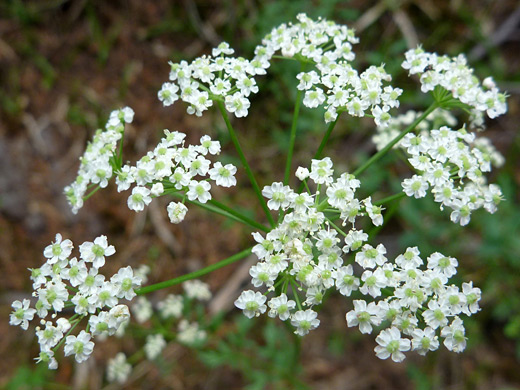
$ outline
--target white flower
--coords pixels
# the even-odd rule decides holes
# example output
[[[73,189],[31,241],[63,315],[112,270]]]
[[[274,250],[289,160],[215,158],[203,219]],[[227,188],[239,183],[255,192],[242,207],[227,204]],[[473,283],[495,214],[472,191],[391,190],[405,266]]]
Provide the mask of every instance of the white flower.
[[[150,197],[151,192],[148,188],[140,186],[136,186],[132,191],[131,195],[128,199],[127,203],[130,210],[139,211],[144,210],[145,205],[147,206],[152,200],[151,195]]]
[[[108,317],[108,312],[104,311],[100,311],[97,315],[91,315],[88,322],[90,330],[94,336],[102,335],[109,332]]]
[[[120,384],[124,384],[127,380],[131,372],[132,366],[127,362],[125,353],[119,352],[116,356],[108,361],[107,370],[107,378],[109,382],[116,382]]]
[[[416,198],[421,198],[426,196],[426,191],[429,187],[428,182],[423,176],[415,175],[411,178],[403,179],[402,186],[404,191],[406,195],[410,197],[413,196]]]
[[[375,268],[376,265],[382,266],[387,260],[385,256],[386,252],[386,248],[381,243],[375,248],[368,244],[365,244],[360,252],[357,253],[355,257],[355,261],[364,268],[367,269]]]
[[[297,168],[295,175],[300,181],[303,181],[309,177],[310,173],[308,169],[300,166],[300,167]]]
[[[170,202],[167,207],[168,216],[169,216],[171,222],[175,224],[178,224],[183,221],[188,210],[188,209],[183,203],[177,202]]]
[[[260,262],[250,267],[249,273],[252,278],[251,284],[252,283],[254,287],[259,287],[264,284],[268,287],[271,287],[274,283],[275,280],[278,275],[277,271],[271,267],[271,265],[265,262]]]
[[[458,261],[454,258],[445,256],[438,252],[435,252],[427,258],[428,262],[427,267],[436,271],[443,273],[447,277],[449,278],[457,273],[456,268],[458,265]]]
[[[277,316],[283,321],[287,320],[291,314],[291,310],[295,309],[296,303],[292,300],[288,300],[287,295],[283,293],[280,296],[271,298],[268,303],[270,309],[268,313],[269,317],[275,318]]]
[[[369,102],[365,101],[366,100],[361,100],[357,97],[354,97],[353,99],[348,102],[346,106],[349,114],[353,116],[356,116],[363,117],[364,115],[365,110],[369,107]]]
[[[194,201],[192,200],[197,200],[202,203],[205,203],[212,198],[210,191],[211,187],[210,183],[203,181],[199,182],[194,180],[192,180],[189,185],[189,190],[186,194],[189,200]]]
[[[265,304],[267,299],[264,295],[259,292],[255,292],[251,290],[247,290],[242,292],[238,299],[234,303],[237,308],[241,309],[246,317],[252,318],[261,314],[265,313],[267,308]]]
[[[65,284],[59,280],[50,281],[42,288],[37,291],[39,299],[49,310],[51,306],[56,312],[60,312],[63,308],[65,303],[68,299],[68,293]]]
[[[151,195],[157,197],[163,194],[164,192],[164,187],[162,183],[156,183],[154,184],[153,184],[150,190]]]
[[[448,321],[447,317],[450,313],[449,307],[444,304],[440,305],[438,301],[434,300],[430,300],[428,303],[428,309],[423,312],[422,316],[427,325],[434,329],[445,326],[447,325]]]
[[[301,81],[300,82],[297,87],[298,90],[306,90],[310,89],[314,85],[319,83],[320,82],[320,78],[316,72],[312,71],[307,73],[302,72],[297,75],[297,79]]]
[[[212,141],[210,137],[207,135],[205,135],[200,138],[200,146],[199,151],[202,155],[206,155],[208,152],[213,155],[216,155],[220,153],[221,147],[219,142],[217,141]]]
[[[146,343],[144,349],[146,356],[148,360],[153,360],[158,357],[166,345],[166,342],[164,338],[160,333],[155,335],[148,335],[146,339]]]
[[[379,345],[375,347],[376,356],[382,359],[386,359],[391,356],[392,360],[395,362],[402,362],[405,358],[403,351],[407,351],[411,349],[411,344],[410,340],[405,338],[402,340],[400,332],[396,327],[391,327],[390,329],[382,330],[380,334],[376,338],[376,340]]]
[[[349,311],[346,315],[347,325],[350,327],[359,325],[360,333],[368,334],[372,332],[372,325],[378,326],[381,322],[380,315],[380,309],[374,302],[370,302],[367,307],[366,301],[362,300],[353,300],[354,310]]]
[[[258,93],[258,87],[254,78],[250,78],[244,75],[243,75],[236,81],[236,86],[244,97],[248,97],[251,93]]]
[[[87,276],[83,282],[78,287],[80,293],[86,295],[95,294],[97,290],[103,283],[105,278],[104,275],[98,274],[98,268],[91,268]]]
[[[115,247],[112,245],[108,245],[107,237],[103,235],[96,238],[93,243],[91,242],[85,242],[80,245],[80,250],[81,258],[86,262],[92,262],[94,268],[98,268],[102,267],[105,263],[105,256],[112,256],[115,252]]]
[[[213,166],[213,168],[209,170],[209,174],[211,179],[216,181],[216,184],[223,187],[228,187],[235,186],[237,182],[234,176],[237,170],[235,166],[231,164],[226,164],[224,167],[220,162],[216,162]]]
[[[153,309],[151,303],[143,296],[139,296],[136,300],[131,307],[132,312],[136,319],[138,323],[143,323],[149,320],[153,313]]]
[[[39,327],[36,328],[36,335],[38,338],[38,342],[40,346],[40,350],[43,351],[49,350],[59,343],[63,336],[63,335],[66,330],[64,330],[59,326],[54,326],[51,321],[42,321],[42,324],[46,324],[44,330]]]
[[[177,340],[181,343],[189,346],[198,343],[202,342],[206,337],[206,331],[199,329],[199,324],[195,322],[191,323],[184,319],[182,319],[179,323],[178,329]]]
[[[164,299],[157,304],[157,308],[159,309],[160,313],[163,318],[167,318],[171,317],[178,318],[182,316],[183,304],[182,296],[170,294]]]
[[[309,331],[314,329],[318,327],[321,321],[317,317],[317,312],[310,309],[304,311],[302,310],[298,311],[291,316],[291,324],[297,328],[294,333],[298,335],[303,336],[309,333]]]
[[[420,253],[417,247],[411,247],[406,250],[404,254],[399,255],[395,260],[395,264],[404,269],[414,269],[418,268],[423,264],[423,260],[419,257]]]
[[[37,358],[35,358],[37,364],[38,363],[43,362],[48,364],[48,368],[53,370],[57,369],[58,365],[57,361],[54,356],[54,352],[50,349],[44,349],[46,350],[42,350]]]
[[[322,104],[325,100],[325,96],[322,89],[320,88],[314,88],[316,89],[306,91],[305,96],[303,100],[303,104],[307,107],[311,108],[315,108]]]
[[[141,279],[139,276],[135,276],[133,270],[130,265],[126,267],[122,268],[118,271],[118,273],[113,275],[110,280],[116,288],[116,297],[121,299],[122,298],[129,300],[136,296],[135,289],[141,286]]]
[[[341,294],[345,296],[350,296],[353,291],[358,290],[360,283],[359,278],[353,276],[353,268],[350,264],[340,268],[333,274],[336,281],[336,287]]]
[[[84,260],[78,261],[75,257],[69,261],[69,268],[65,268],[61,273],[61,277],[66,280],[68,280],[72,287],[76,287],[85,281],[88,274],[88,270]]]
[[[15,310],[10,315],[10,325],[20,325],[22,329],[27,330],[30,321],[34,318],[34,314],[37,313],[35,309],[29,307],[30,303],[30,299],[24,299],[23,302],[17,300],[13,302],[11,306]]]
[[[441,336],[445,338],[444,340],[444,344],[448,350],[459,353],[463,351],[466,347],[466,343],[465,330],[462,321],[459,317],[455,317],[450,326],[445,326],[441,332]]]
[[[462,286],[467,305],[463,308],[463,312],[469,316],[472,314],[474,314],[480,310],[478,303],[481,297],[481,291],[478,287],[473,287],[473,281],[468,283],[463,283]]]
[[[285,209],[290,205],[291,199],[294,193],[289,186],[285,186],[280,182],[276,182],[269,186],[265,186],[262,191],[262,195],[268,199],[270,199],[267,204],[270,210],[277,210],[280,208]]]
[[[131,167],[128,165],[124,165],[118,173],[117,171],[116,181],[118,193],[126,190],[130,188],[130,185],[134,183],[135,182],[135,178],[134,177],[131,173]]]
[[[70,239],[62,240],[62,236],[58,233],[55,238],[55,242],[45,248],[43,254],[49,260],[47,261],[49,264],[53,264],[60,260],[66,260],[71,253],[73,248],[73,244]]]
[[[421,355],[425,355],[428,351],[432,351],[436,350],[439,346],[439,342],[434,330],[430,327],[426,327],[424,330],[417,328],[412,333],[413,338],[412,341],[412,350],[416,351]]]
[[[116,305],[118,301],[116,295],[118,288],[112,282],[104,281],[100,287],[98,287],[97,291],[88,298],[89,303],[95,305],[99,308],[103,308],[105,306],[112,307]]]
[[[78,292],[71,300],[71,301],[75,306],[75,313],[82,315],[84,315],[88,313],[95,313],[95,312],[97,308],[96,306],[88,302],[88,295]]]
[[[225,99],[225,104],[226,108],[229,112],[234,113],[237,118],[244,117],[248,115],[248,109],[250,106],[250,101],[246,98],[244,96],[241,92],[237,92],[232,95],[227,95]]]
[[[345,238],[345,245],[342,250],[346,253],[353,251],[353,252],[359,249],[368,239],[368,234],[364,233],[363,230],[356,230],[355,228],[350,230]]]
[[[196,299],[200,301],[209,301],[212,295],[210,290],[209,285],[199,280],[189,280],[183,283],[183,288],[186,293],[187,298]]]
[[[370,295],[375,298],[381,295],[381,289],[387,287],[386,277],[382,268],[377,268],[374,272],[367,270],[362,273],[361,279],[364,283],[359,289],[362,294],[366,295]]]
[[[93,350],[94,346],[94,342],[90,341],[91,335],[83,330],[76,336],[70,335],[66,337],[65,342],[64,353],[66,357],[72,354],[75,354],[75,359],[79,364],[88,359]]]
[[[197,174],[201,176],[205,176],[208,172],[210,164],[210,163],[211,162],[202,156],[200,155],[190,163],[190,172],[192,176],[196,176]]]
[[[169,84],[168,82],[163,84],[161,89],[158,93],[158,97],[160,101],[162,101],[164,106],[169,106],[173,104],[179,97],[177,93],[179,89],[179,88],[176,84],[170,83]]]
[[[309,177],[317,184],[328,184],[332,183],[333,179],[332,180],[333,171],[332,167],[333,165],[331,159],[328,157],[323,158],[325,159],[319,160],[313,159],[311,162],[311,171]]]
[[[382,212],[383,208],[380,206],[373,205],[371,201],[371,197],[369,197],[363,201],[366,211],[371,219],[373,224],[376,226],[381,226],[383,223],[383,219]]]

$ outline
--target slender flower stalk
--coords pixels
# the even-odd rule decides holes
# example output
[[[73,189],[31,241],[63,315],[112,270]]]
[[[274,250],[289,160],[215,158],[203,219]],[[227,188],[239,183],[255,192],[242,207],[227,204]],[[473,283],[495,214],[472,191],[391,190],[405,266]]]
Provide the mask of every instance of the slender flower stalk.
[[[271,226],[274,226],[275,224],[274,220],[261,193],[260,189],[252,171],[246,159],[239,142],[236,134],[232,126],[230,121],[226,110],[222,102],[217,101],[217,105],[220,111],[225,122],[232,141],[236,149],[243,166],[250,181],[254,191],[262,207]]]
[[[377,206],[382,205],[389,202],[400,199],[406,196],[407,195],[403,192],[402,192],[389,196],[377,201],[374,201],[373,204]]]
[[[331,134],[337,123],[339,119],[339,112],[338,115],[336,119],[330,123],[325,134],[324,135],[322,140],[314,156],[314,159],[320,159],[322,156],[323,150],[325,147],[329,139]]]
[[[231,264],[248,256],[252,252],[252,248],[248,248],[227,258],[209,266],[193,272],[168,280],[155,284],[151,285],[135,290],[137,295],[142,295],[147,294],[151,292],[170,287],[184,282],[188,280],[196,279],[207,274]]]
[[[184,195],[177,192],[174,192],[169,194],[180,199],[184,199],[188,203],[196,205],[208,211],[212,212],[241,223],[253,228],[261,230],[267,232],[271,229],[254,220],[225,205],[222,203],[212,199],[204,204],[198,201],[194,200],[193,201],[186,199]]]
[[[303,90],[299,89],[298,90],[296,97],[294,110],[291,128],[289,146],[286,163],[285,169],[284,180],[284,185],[288,185],[291,170],[291,166],[294,149],[296,138],[297,126],[299,114],[300,109],[302,100]],[[305,66],[302,62],[301,71],[304,71]]]
[[[385,147],[375,154],[361,166],[353,172],[354,176],[358,176],[386,154],[390,149],[409,133],[414,130],[417,126],[421,122],[436,109],[439,107],[439,103],[434,102],[427,108],[425,112],[414,121],[411,125],[404,129],[401,133],[385,146]]]

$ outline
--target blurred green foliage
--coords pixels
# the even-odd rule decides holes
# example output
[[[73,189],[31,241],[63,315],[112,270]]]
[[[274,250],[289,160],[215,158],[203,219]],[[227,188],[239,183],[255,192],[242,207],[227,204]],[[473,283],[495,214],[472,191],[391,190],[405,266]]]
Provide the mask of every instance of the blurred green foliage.
[[[244,389],[253,390],[271,389],[275,390],[290,389],[306,389],[307,387],[300,378],[302,370],[299,361],[299,338],[293,334],[291,330],[282,323],[273,321],[262,322],[261,331],[262,338],[255,337],[256,332],[254,328],[258,328],[258,320],[250,319],[243,316],[237,316],[234,321],[234,328],[227,332],[213,348],[199,351],[199,358],[209,367],[213,369],[223,366],[227,366],[239,371],[248,384]],[[295,342],[290,342],[291,338]]]

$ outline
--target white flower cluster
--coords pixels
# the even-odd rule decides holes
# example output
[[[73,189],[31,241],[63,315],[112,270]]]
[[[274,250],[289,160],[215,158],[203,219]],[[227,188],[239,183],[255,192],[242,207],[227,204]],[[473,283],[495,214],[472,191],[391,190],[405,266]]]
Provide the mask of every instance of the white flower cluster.
[[[108,361],[107,370],[107,378],[109,382],[116,382],[120,384],[124,384],[127,380],[131,372],[131,365],[127,361],[126,355],[124,353],[120,352],[113,358]]]
[[[297,89],[305,91],[304,105],[310,108],[325,106],[325,121],[330,122],[336,119],[338,112],[345,111],[354,116],[364,116],[367,110],[371,110],[377,124],[383,125],[387,123],[390,118],[388,112],[390,108],[399,106],[398,98],[403,90],[389,86],[384,87],[383,82],[392,80],[382,66],[378,67],[372,66],[360,75],[349,63],[356,57],[352,50],[352,45],[359,42],[352,30],[343,25],[339,25],[323,19],[316,21],[311,20],[304,13],[298,16],[299,23],[292,25],[283,24],[273,30],[263,41],[262,49],[273,53],[280,51],[283,56],[300,58],[315,65],[317,69],[307,72],[302,72],[297,75],[299,82]]]
[[[499,187],[494,184],[487,185],[484,173],[491,171],[492,164],[500,164],[504,160],[500,155],[484,137],[479,143],[475,138],[475,133],[469,133],[463,128],[456,131],[446,126],[417,135],[413,134],[407,134],[401,143],[411,157],[408,160],[418,173],[402,182],[403,189],[407,196],[413,196],[419,198],[426,196],[426,192],[430,187],[436,202],[441,203],[441,209],[445,206],[452,209],[451,220],[463,226],[469,222],[473,211],[483,207],[490,213],[494,213],[502,198],[502,193]]]
[[[411,110],[409,110],[405,113],[397,116],[392,116],[385,127],[379,126],[376,127],[377,132],[372,137],[372,141],[375,145],[378,151],[382,150],[388,144],[399,135],[402,131],[413,123],[417,118],[421,116],[422,112]],[[434,128],[438,128],[444,125],[451,127],[457,126],[457,120],[450,111],[438,108],[428,115],[424,120],[419,123],[415,129],[415,133],[425,133]],[[402,145],[402,140],[393,147],[405,149]]]
[[[80,259],[70,257],[73,249],[73,242],[57,234],[54,242],[45,248],[44,255],[47,260],[42,267],[30,270],[34,291],[33,295],[37,300],[34,308],[30,308],[30,300],[15,301],[12,306],[14,310],[10,317],[10,325],[20,325],[25,331],[35,314],[42,320],[36,330],[41,352],[37,360],[46,362],[52,370],[58,367],[54,354],[64,341],[65,356],[74,355],[78,363],[85,361],[93,351],[94,343],[91,336],[113,335],[123,322],[127,321],[130,315],[127,305],[119,304],[120,299],[131,300],[136,294],[134,290],[141,285],[141,279],[135,275],[130,266],[122,268],[108,280],[98,271],[105,263],[105,258],[115,253],[115,248],[108,244],[106,236],[100,236],[92,242],[85,242],[79,246]],[[87,331],[83,330],[76,336],[69,334],[84,318],[88,319]],[[71,318],[60,317],[54,323],[53,320],[67,307],[73,308],[75,313]],[[49,312],[53,312],[51,320],[46,320]]]
[[[114,172],[117,144],[121,139],[124,132],[125,123],[129,123],[133,122],[134,112],[129,106],[125,108],[113,111],[110,115],[109,119],[106,124],[105,130],[98,129],[92,140],[88,145],[84,154],[80,159],[80,165],[76,180],[64,189],[65,193],[74,213],[77,213],[79,209],[83,207],[84,198],[87,191],[92,189],[98,186],[104,189],[107,185]]]
[[[462,283],[462,291],[456,285],[448,285],[448,279],[456,274],[457,260],[437,252],[427,258],[426,270],[417,247],[409,248],[390,263],[385,256],[386,250],[381,244],[375,249],[365,244],[355,255],[355,262],[362,267],[361,277],[352,283],[362,294],[373,298],[386,297],[377,301],[368,302],[362,299],[352,301],[354,308],[345,315],[349,327],[358,326],[361,333],[371,334],[374,327],[381,326],[388,329],[381,330],[375,341],[379,344],[375,349],[376,355],[382,359],[390,357],[397,363],[405,359],[403,352],[413,350],[422,355],[439,348],[439,335],[444,338],[444,345],[449,351],[460,352],[466,347],[465,329],[459,315],[463,314],[470,316],[479,310],[478,304],[482,292],[471,283]]]
[[[127,165],[121,166],[121,156],[116,156],[115,152],[124,132],[124,123],[131,123],[134,113],[129,107],[112,112],[105,131],[98,130],[82,157],[77,179],[64,190],[75,214],[82,207],[86,192],[95,187],[104,188],[115,173],[118,192],[127,190],[134,185],[127,202],[129,208],[137,212],[142,210],[151,202],[153,197],[158,197],[168,192],[184,191],[188,200],[205,203],[212,198],[210,191],[211,185],[208,179],[196,180],[197,175],[203,177],[207,176],[219,186],[228,187],[236,185],[235,175],[237,168],[231,164],[213,163],[204,157],[209,154],[218,155],[221,149],[220,143],[205,135],[200,138],[200,145],[184,145],[185,134],[175,131],[164,130],[165,135],[154,149],[140,159],[135,166]],[[171,223],[181,223],[187,212],[187,207],[181,202],[172,202],[166,207]]]
[[[189,104],[186,112],[199,116],[217,101],[224,101],[226,109],[237,117],[246,117],[250,106],[249,95],[259,92],[254,76],[265,74],[274,54],[280,51],[283,57],[293,58],[316,65],[321,77],[315,71],[299,74],[300,83],[299,88],[307,91],[304,104],[309,107],[316,107],[323,104],[327,98],[325,118],[327,122],[334,120],[339,109],[346,109],[354,115],[363,116],[366,109],[371,106],[375,116],[383,122],[387,120],[389,107],[396,107],[400,90],[388,87],[383,91],[381,87],[382,80],[389,80],[389,76],[380,68],[371,67],[360,76],[347,63],[355,58],[351,45],[358,42],[353,30],[324,19],[312,20],[304,14],[299,14],[297,24],[283,24],[273,29],[262,41],[262,45],[257,46],[252,60],[230,57],[234,52],[225,41],[212,51],[212,55],[199,57],[189,64],[185,61],[176,64],[172,63],[169,78],[171,82],[164,83],[157,95],[166,107],[180,99]],[[317,84],[329,90],[325,93]]]
[[[477,311],[481,292],[469,283],[464,283],[462,292],[454,285],[447,286],[448,279],[456,273],[457,260],[434,252],[427,260],[427,269],[421,269],[423,262],[417,248],[410,248],[391,263],[386,256],[387,250],[381,243],[375,247],[367,243],[368,234],[353,227],[359,216],[368,215],[375,226],[383,225],[382,207],[373,205],[370,198],[359,201],[353,195],[360,182],[350,174],[343,174],[334,181],[332,161],[327,157],[322,160],[313,160],[311,170],[299,168],[296,175],[302,179],[310,178],[319,187],[326,185],[326,198],[320,202],[319,194],[297,193],[279,182],[264,188],[263,193],[269,200],[268,207],[273,210],[282,209],[285,213],[282,222],[264,237],[256,232],[252,235],[258,243],[252,250],[260,261],[250,268],[253,287],[265,286],[269,292],[277,292],[276,296],[268,299],[267,294],[251,290],[243,291],[234,304],[248,317],[252,318],[268,311],[269,316],[291,321],[296,334],[303,336],[320,324],[313,306],[320,304],[327,290],[332,289],[347,297],[357,290],[367,298],[353,301],[355,309],[346,314],[348,326],[359,326],[362,333],[370,333],[373,326],[379,326],[386,320],[391,329],[382,331],[377,340],[383,350],[376,349],[378,357],[385,358],[391,355],[394,360],[400,361],[405,357],[400,352],[410,349],[410,340],[401,340],[400,333],[414,337],[414,346],[420,353],[438,348],[435,330],[439,328],[447,349],[461,351],[465,345],[464,330],[457,316],[462,313],[469,315]],[[326,216],[332,214],[334,220],[339,218],[353,224],[346,234]],[[420,329],[418,315],[423,317],[427,327]],[[377,303],[370,302],[382,296],[387,297]],[[300,299],[298,291],[305,293],[305,299]],[[294,299],[288,297],[289,285]],[[451,317],[455,317],[450,326],[447,319]]]
[[[191,301],[203,303],[211,299],[212,294],[207,284],[199,280],[189,280],[183,283],[184,295],[170,294],[154,305],[143,296],[138,297],[131,305],[131,310],[134,317],[139,324],[143,324],[148,321],[157,313],[159,317],[154,320],[154,325],[160,321],[164,324],[151,330],[147,328],[142,330],[154,332],[158,329],[160,333],[151,333],[147,335],[143,348],[144,354],[148,360],[156,360],[170,341],[174,340],[187,346],[199,345],[205,341],[207,337],[206,331],[200,328],[199,322],[191,322],[183,315],[192,312]],[[120,353],[113,358],[109,360],[107,367],[107,379],[111,382],[117,382],[121,384],[127,381],[132,369],[132,365],[127,360],[124,354]],[[177,320],[177,332],[171,330]]]
[[[403,93],[401,89],[383,85],[383,82],[391,82],[391,76],[385,72],[383,66],[372,66],[359,75],[357,71],[345,61],[335,62],[332,68],[330,63],[326,66],[317,65],[320,74],[314,71],[300,73],[297,77],[300,81],[297,89],[306,91],[303,104],[311,109],[320,106],[325,106],[325,122],[335,121],[339,112],[347,111],[352,116],[364,117],[369,108],[377,126],[386,127],[391,118],[389,110],[394,107],[399,107],[398,97]]]
[[[208,179],[196,179],[197,176],[203,177],[207,176],[219,186],[228,187],[236,185],[235,175],[237,168],[231,164],[222,165],[219,161],[213,164],[205,157],[207,154],[216,155],[220,153],[221,147],[219,141],[214,141],[207,135],[200,138],[200,145],[192,145],[184,146],[185,134],[175,131],[164,130],[165,136],[153,150],[149,152],[138,161],[135,166],[125,165],[117,173],[116,183],[119,192],[127,190],[135,184],[127,202],[129,208],[137,212],[141,211],[151,202],[153,197],[157,197],[169,192],[184,191],[187,198],[191,201],[197,201],[204,203],[213,198],[210,192],[211,185]],[[180,223],[186,215],[187,208],[183,203],[172,202],[166,207],[171,223]]]
[[[485,111],[489,118],[495,118],[507,112],[506,95],[500,92],[491,77],[486,78],[482,83],[474,76],[472,68],[468,67],[466,58],[462,53],[456,57],[440,56],[436,53],[425,52],[420,46],[405,53],[406,60],[402,64],[403,68],[409,70],[409,75],[416,74],[420,75],[421,90],[425,92],[432,91],[439,86],[450,92],[452,97],[473,108],[477,121],[482,121],[482,115]]]
[[[348,295],[356,285],[345,282],[353,273],[352,265],[344,266],[341,254],[358,249],[368,238],[367,234],[353,228],[345,238],[345,245],[341,244],[337,229],[327,218],[323,210],[331,207],[334,211],[334,219],[340,218],[353,224],[359,216],[368,215],[374,225],[378,226],[383,224],[382,207],[373,205],[370,197],[361,201],[355,198],[354,193],[361,183],[350,174],[343,174],[335,181],[333,175],[334,171],[331,159],[327,157],[321,160],[313,160],[310,171],[304,168],[298,168],[297,176],[302,179],[310,178],[320,188],[327,186],[326,192],[327,197],[320,203],[319,191],[314,195],[303,193],[299,194],[281,183],[275,183],[264,188],[262,194],[269,199],[268,206],[271,210],[282,210],[286,213],[281,223],[264,237],[258,232],[253,233],[254,238],[258,243],[252,250],[260,261],[251,268],[252,283],[256,288],[264,285],[271,290],[282,283],[282,294],[269,300],[269,316],[285,320],[290,319],[298,335],[304,335],[319,325],[316,312],[312,311],[313,306],[320,304],[326,291],[331,288],[335,288]],[[247,317],[251,318],[265,312],[267,296],[250,290],[242,293],[235,303],[238,308],[242,309]],[[286,294],[289,284],[297,300],[296,286],[305,292],[305,302],[289,300]]]
[[[199,57],[189,64],[185,61],[178,63],[170,63],[171,68],[169,76],[170,81],[163,84],[161,89],[158,93],[158,98],[166,107],[172,104],[179,98],[188,104],[187,113],[199,116],[211,106],[214,100],[224,101],[226,109],[237,117],[246,117],[250,106],[249,96],[258,92],[255,76],[265,74],[269,63],[263,56],[259,56],[250,61],[241,57],[235,58],[230,56],[235,52],[226,42],[222,42],[218,47],[213,49],[212,55]]]

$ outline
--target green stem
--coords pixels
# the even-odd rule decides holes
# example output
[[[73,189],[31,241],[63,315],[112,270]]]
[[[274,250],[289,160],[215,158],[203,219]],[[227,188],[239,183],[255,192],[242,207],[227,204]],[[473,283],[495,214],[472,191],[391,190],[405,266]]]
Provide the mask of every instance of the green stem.
[[[340,113],[338,113],[337,117],[334,121],[330,123],[324,136],[319,146],[317,151],[314,156],[313,159],[320,159],[322,155],[323,150],[325,147],[331,134],[339,119],[339,117]],[[310,193],[306,184],[307,183],[301,183],[297,193],[302,193],[304,186],[305,186],[309,192]]]
[[[123,151],[124,133],[124,129],[120,140],[120,142],[119,149],[117,157],[117,163],[118,169],[121,169],[122,167],[122,155]]]
[[[85,201],[87,200],[96,193],[101,187],[98,185],[96,188],[84,197],[83,198],[84,202]]]
[[[384,222],[383,224],[379,226],[375,226],[371,229],[368,232],[369,238],[369,242],[372,238],[376,237],[380,230],[388,224],[388,223],[392,218],[398,209],[399,203],[393,203],[384,217]]]
[[[296,98],[293,116],[292,120],[290,137],[289,148],[287,156],[284,178],[284,185],[288,185],[291,170],[291,166],[294,149],[296,137],[298,117],[299,117],[299,113],[302,101],[302,97],[303,91],[299,89],[297,93]],[[302,62],[301,67],[301,71],[304,71],[304,65]]]
[[[324,136],[315,155],[314,154],[314,159],[320,159],[322,155],[323,150],[325,147],[333,130],[337,123],[339,119],[339,113],[334,121],[330,123]]]
[[[373,202],[373,205],[378,206],[395,200],[400,199],[406,196],[407,195],[403,192],[401,192],[384,198],[380,200]]]
[[[273,218],[262,195],[259,187],[252,171],[249,166],[241,147],[236,134],[232,126],[230,121],[226,110],[223,103],[221,101],[217,101],[217,105],[220,111],[225,122],[232,141],[238,154],[242,164],[250,181],[254,191],[263,209],[270,224],[274,227],[275,223]]]
[[[219,202],[212,199],[207,202],[209,203],[202,203],[198,201],[191,201],[185,198],[185,194],[182,194],[178,192],[173,192],[168,194],[180,199],[184,202],[196,205],[206,210],[223,216],[251,227],[257,229],[261,230],[265,232],[269,232],[271,230],[269,228],[243,215],[237,211]]]
[[[143,287],[135,291],[139,295],[143,295],[155,291],[166,288],[185,282],[185,281],[195,279],[219,269],[235,262],[249,255],[252,251],[252,247],[240,252],[216,263],[201,269],[178,277],[165,281],[155,284]]]
[[[410,125],[405,129],[389,143],[385,147],[375,154],[361,166],[357,170],[353,172],[353,175],[357,177],[359,175],[367,169],[374,163],[382,157],[396,144],[407,134],[415,129],[417,125],[421,122],[431,113],[439,106],[438,102],[433,102],[427,109],[427,110]]]
[[[81,322],[84,317],[82,315],[82,317],[77,319],[75,323],[73,324],[69,330],[63,337],[57,345],[53,348],[51,349],[55,352],[57,351],[66,340],[66,339],[80,322]]]
[[[242,222],[265,232],[269,232],[271,229],[263,225],[252,219],[251,219],[232,208],[222,203],[215,200],[209,200],[209,203],[218,208],[238,218]]]
[[[347,235],[344,231],[328,218],[326,216],[326,219],[331,226],[339,233],[345,237],[347,236]]]
[[[294,296],[295,301],[299,310],[301,311],[302,310],[302,306],[298,295],[296,284],[293,279],[290,279],[290,282]]]

